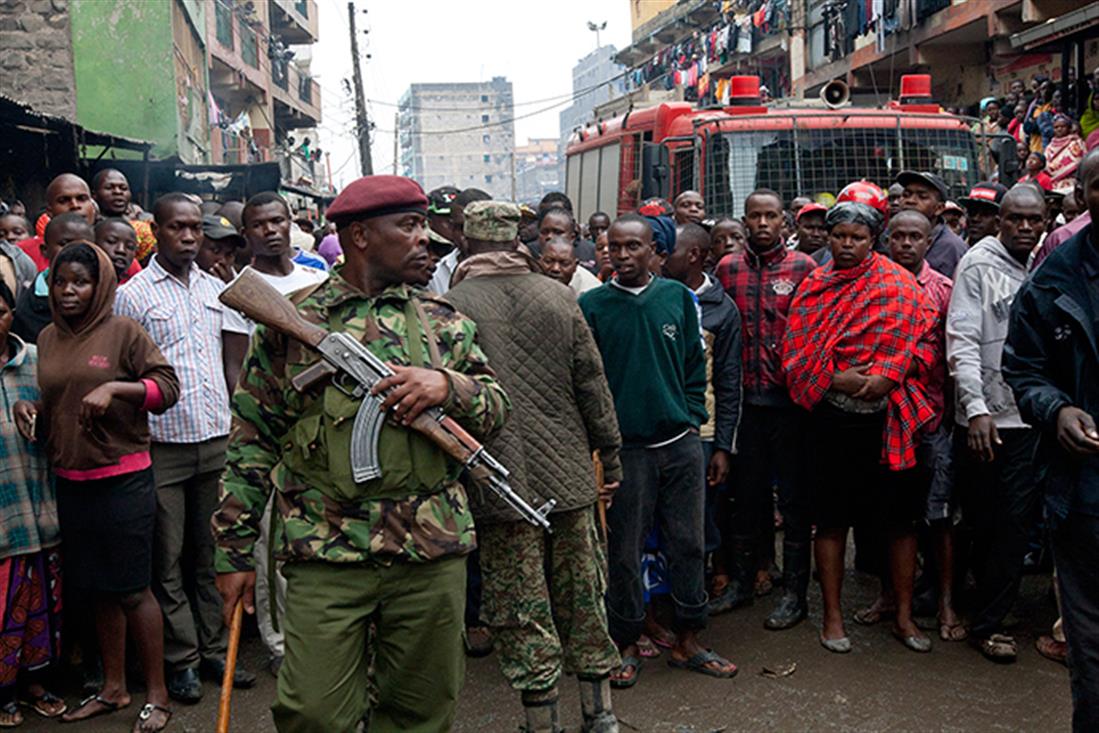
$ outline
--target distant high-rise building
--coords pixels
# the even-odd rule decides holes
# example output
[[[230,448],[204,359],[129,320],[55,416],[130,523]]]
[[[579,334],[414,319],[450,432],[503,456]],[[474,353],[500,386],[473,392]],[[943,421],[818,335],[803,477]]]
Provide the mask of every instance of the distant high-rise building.
[[[491,81],[474,83],[442,83],[412,84],[399,101],[398,124],[401,168],[404,175],[415,178],[427,191],[443,185],[453,185],[461,189],[479,188],[498,198],[512,199],[515,160],[514,116],[512,83],[503,77],[494,77]]]
[[[558,174],[558,146],[559,142],[557,138],[531,138],[526,145],[517,145],[515,149],[517,182],[516,191],[516,201],[535,205],[546,193],[564,189]]]
[[[565,178],[564,171],[565,159],[564,150],[574,129],[589,121],[595,107],[625,93],[623,74],[625,68],[613,60],[618,50],[612,45],[605,45],[593,51],[579,61],[572,69],[574,102],[559,113],[560,144],[558,153],[559,163],[559,180],[563,189]]]

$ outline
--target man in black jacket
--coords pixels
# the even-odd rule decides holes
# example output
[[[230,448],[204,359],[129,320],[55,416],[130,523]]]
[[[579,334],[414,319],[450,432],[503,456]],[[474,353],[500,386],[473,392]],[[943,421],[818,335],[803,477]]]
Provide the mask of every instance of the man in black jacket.
[[[1099,419],[1099,229],[1092,223],[1054,251],[1018,292],[1012,308],[1010,326],[1002,361],[1002,373],[1013,391],[1023,418],[1042,432],[1038,458],[1049,467],[1045,489],[1046,508],[1052,530],[1073,698],[1073,729],[1076,733],[1099,730],[1099,562],[1099,431],[1095,425]],[[1085,201],[1093,222],[1099,217],[1099,150],[1092,150],[1079,166]]]
[[[695,293],[701,309],[701,323],[706,346],[707,378],[706,407],[710,418],[699,430],[706,462],[705,549],[707,554],[716,552],[722,544],[721,529],[728,517],[727,480],[730,468],[730,457],[735,451],[735,439],[740,417],[741,385],[741,364],[740,315],[738,309],[715,278],[704,271],[704,267],[711,244],[709,235],[704,228],[696,224],[686,224],[678,231],[675,248],[665,261],[663,271],[665,276],[679,281]]]

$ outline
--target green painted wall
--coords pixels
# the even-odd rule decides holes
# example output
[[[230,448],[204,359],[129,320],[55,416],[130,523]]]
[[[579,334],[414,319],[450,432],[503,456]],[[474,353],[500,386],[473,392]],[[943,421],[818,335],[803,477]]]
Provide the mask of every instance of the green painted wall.
[[[162,158],[178,154],[178,121],[172,28],[172,0],[72,0],[70,8],[77,104],[77,120],[83,127],[155,142],[153,155]]]

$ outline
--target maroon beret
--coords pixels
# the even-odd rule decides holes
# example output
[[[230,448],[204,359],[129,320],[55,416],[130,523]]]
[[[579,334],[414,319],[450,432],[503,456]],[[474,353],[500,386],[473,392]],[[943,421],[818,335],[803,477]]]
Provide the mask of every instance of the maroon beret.
[[[428,200],[420,184],[409,178],[391,175],[373,175],[357,179],[343,189],[326,211],[326,217],[330,220],[339,220],[360,219],[402,212],[417,212],[427,215]]]

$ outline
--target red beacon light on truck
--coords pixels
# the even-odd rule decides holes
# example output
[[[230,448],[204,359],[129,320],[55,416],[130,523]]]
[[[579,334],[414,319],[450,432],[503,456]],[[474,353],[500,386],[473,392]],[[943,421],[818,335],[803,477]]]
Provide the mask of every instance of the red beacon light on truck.
[[[759,76],[731,76],[729,79],[730,85],[728,106],[724,109],[726,113],[734,115],[761,114],[766,113],[768,109],[762,104],[761,83]]]
[[[888,108],[911,112],[937,114],[942,111],[938,103],[932,97],[931,76],[926,74],[911,74],[901,76],[899,101],[889,101]]]

